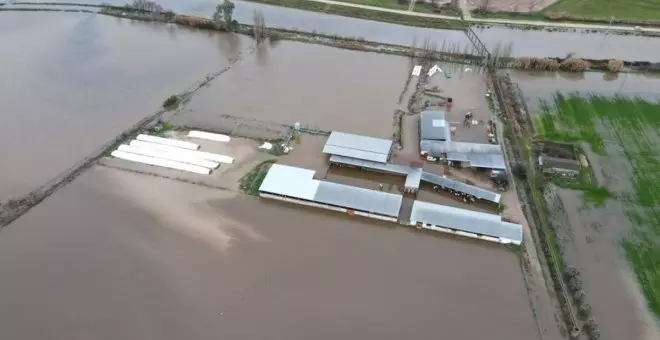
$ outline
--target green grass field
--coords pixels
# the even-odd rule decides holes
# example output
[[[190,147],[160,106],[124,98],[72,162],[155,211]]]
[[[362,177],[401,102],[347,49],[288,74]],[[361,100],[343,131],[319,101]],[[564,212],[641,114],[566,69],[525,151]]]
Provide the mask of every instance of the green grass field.
[[[660,0],[565,0],[561,0],[542,11],[546,13],[551,12],[565,12],[577,16],[608,19],[613,16],[617,19],[621,20],[625,19],[632,20],[656,20],[660,21]]]
[[[660,318],[660,147],[660,103],[650,103],[641,99],[635,99],[620,97],[606,97],[593,95],[586,97],[557,94],[552,105],[545,103],[543,107],[545,112],[534,120],[534,124],[539,136],[551,139],[567,141],[585,141],[599,154],[607,156],[603,138],[598,131],[604,131],[608,136],[608,143],[615,143],[622,149],[634,170],[629,175],[634,185],[628,193],[618,193],[626,206],[626,212],[634,227],[633,231],[622,241],[622,245],[641,285],[649,307]],[[602,191],[592,193],[602,195]]]
[[[311,11],[358,18],[362,19],[392,23],[402,25],[430,28],[463,30],[468,26],[460,20],[447,20],[432,18],[419,17],[402,14],[377,11],[336,5],[332,5],[304,0],[248,0],[246,1]],[[366,4],[365,1],[384,2],[384,0],[352,0],[343,2],[348,2]],[[359,32],[355,33],[359,38]]]

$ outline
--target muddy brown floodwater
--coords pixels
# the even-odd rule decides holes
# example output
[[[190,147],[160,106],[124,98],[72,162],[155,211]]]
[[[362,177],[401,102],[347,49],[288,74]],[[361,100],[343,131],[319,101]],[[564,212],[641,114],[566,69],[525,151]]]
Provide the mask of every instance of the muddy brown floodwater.
[[[31,12],[3,12],[0,24],[3,45],[0,61],[4,71],[0,81],[0,102],[4,103],[0,117],[0,156],[3,164],[0,168],[0,200],[25,194],[53,178],[144,117],[154,113],[169,95],[182,91],[204,75],[226,65],[228,59],[249,46],[249,40],[220,34],[204,34],[186,29],[125,20],[90,14]]]
[[[218,116],[225,114],[293,125],[296,121],[307,127],[328,130],[338,130],[377,137],[392,138],[392,117],[394,110],[403,106],[396,103],[411,69],[409,59],[401,57],[371,53],[356,52],[309,44],[282,41],[274,45],[262,45],[259,50],[197,94],[174,119],[174,123],[214,126]]]
[[[366,221],[245,196],[107,168],[93,168],[0,233],[0,336],[4,339],[192,339],[425,339],[442,337],[477,339],[486,334],[492,340],[529,340],[537,337],[517,255],[502,246],[447,238],[403,228],[383,228]]]

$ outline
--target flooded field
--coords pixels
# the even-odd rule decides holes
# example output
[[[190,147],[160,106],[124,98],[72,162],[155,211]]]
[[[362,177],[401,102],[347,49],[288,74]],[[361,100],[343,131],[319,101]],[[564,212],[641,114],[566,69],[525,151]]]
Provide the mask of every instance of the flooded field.
[[[329,213],[247,197],[156,178],[99,167],[92,169],[3,231],[0,240],[0,305],[11,308],[0,308],[0,336],[9,339],[40,339],[67,340],[79,337],[110,339],[298,339],[310,336],[320,339],[357,338],[364,339],[426,339],[442,334],[457,338],[478,338],[486,332],[493,340],[528,340],[538,337],[516,254],[496,245],[439,237],[402,228],[385,228]]]
[[[660,39],[641,36],[626,36],[601,33],[577,31],[555,32],[517,29],[499,26],[475,29],[481,39],[492,52],[497,46],[510,47],[511,56],[564,57],[570,53],[583,58],[605,59],[614,58],[632,61],[660,61],[657,56],[660,52]],[[254,10],[259,9],[264,15],[267,26],[272,27],[292,29],[349,37],[361,37],[370,41],[408,46],[415,40],[420,41],[427,39],[440,45],[444,43],[453,45],[462,51],[466,49],[471,50],[473,46],[462,31],[450,30],[440,30],[399,25],[281,7],[247,2],[237,0],[234,15],[235,19],[243,23],[252,23]],[[159,0],[159,4],[178,13],[198,15],[209,17],[213,15],[217,3],[212,1]],[[106,2],[117,5],[125,5],[123,0],[111,0]],[[102,3],[97,0],[82,0],[82,3]],[[55,2],[69,2],[66,0],[58,0]]]
[[[3,12],[0,29],[3,33],[3,48],[0,59],[5,72],[0,80],[0,99],[4,106],[0,118],[0,156],[6,165],[0,168],[0,200],[27,193],[65,170],[142,118],[155,112],[169,95],[182,91],[204,75],[226,65],[226,60],[249,46],[249,40],[238,37],[215,34],[202,34],[190,30],[106,17],[90,14],[33,12],[29,13]]]
[[[586,96],[557,95],[554,102],[556,114],[544,118],[535,124],[535,130],[541,139],[546,135],[565,136],[581,141],[589,151],[589,161],[599,182],[594,184],[586,183],[582,193],[562,189],[548,190],[546,197],[559,240],[563,247],[566,262],[580,271],[580,283],[584,286],[585,300],[591,307],[592,315],[605,339],[630,338],[648,340],[660,338],[660,330],[656,321],[660,311],[658,264],[659,253],[657,240],[659,234],[657,204],[658,193],[656,176],[658,168],[656,147],[658,139],[658,104],[618,97]],[[599,185],[605,190],[602,204],[594,203],[589,197]]]
[[[652,74],[612,74],[596,72],[577,73],[555,72],[545,72],[514,70],[509,71],[513,82],[518,83],[532,113],[539,111],[539,99],[551,100],[558,90],[565,93],[574,92],[586,92],[607,95],[620,94],[630,96],[638,96],[648,100],[655,101],[660,100],[660,75]]]
[[[397,102],[411,68],[409,60],[402,57],[342,50],[329,47],[293,42],[280,42],[273,46],[265,45],[238,65],[198,93],[173,120],[174,123],[215,128],[224,128],[216,125],[219,115],[229,115],[291,125],[298,121],[307,128],[350,132],[377,137],[392,138],[392,116],[395,109],[405,107]]]

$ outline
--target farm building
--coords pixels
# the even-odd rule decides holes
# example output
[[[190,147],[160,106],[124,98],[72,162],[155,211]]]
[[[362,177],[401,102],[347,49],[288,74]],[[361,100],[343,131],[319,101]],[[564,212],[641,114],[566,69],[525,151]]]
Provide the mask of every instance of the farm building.
[[[414,166],[409,166],[386,163],[379,163],[356,159],[348,157],[334,155],[329,158],[330,164],[355,167],[370,171],[387,173],[397,175],[406,176],[405,187],[407,192],[417,192],[420,182],[423,181],[437,186],[442,189],[461,193],[465,195],[472,196],[477,199],[486,201],[490,203],[500,204],[501,199],[501,195],[494,192],[461,182],[439,175],[423,171],[422,167]]]
[[[273,164],[259,188],[260,196],[310,206],[389,221],[393,222],[397,221],[402,199],[401,195],[388,193],[313,179],[316,171],[278,164]]]
[[[520,245],[523,240],[523,233],[521,225],[506,222],[498,215],[482,213],[458,208],[418,201],[413,202],[410,224],[416,227],[474,238],[481,239],[504,244],[511,244]]]
[[[450,128],[449,124],[445,118],[445,113],[442,111],[424,111],[420,114],[419,129],[420,140],[439,141],[450,141],[451,137]]]
[[[439,159],[449,162],[453,165],[461,167],[468,167],[493,170],[506,170],[505,162],[502,151],[499,145],[474,143],[457,142],[451,141],[451,129],[448,122],[446,121],[444,112],[440,111],[425,111],[420,114],[419,132],[420,142],[420,153],[423,157]]]
[[[411,225],[426,229],[448,233],[506,244],[511,243],[519,245],[522,241],[522,226],[502,221],[501,216],[414,200],[410,220],[399,221],[399,214],[401,209],[403,197],[399,195],[313,179],[315,171],[311,170],[278,164],[273,164],[259,188],[260,197],[268,198],[298,204],[393,222],[399,222],[405,225]]]
[[[559,158],[542,155],[538,157],[538,165],[542,168],[545,173],[556,173],[570,175],[572,176],[580,174],[581,166],[579,161],[571,159]]]
[[[333,131],[328,138],[323,149],[324,154],[344,156],[362,160],[366,160],[381,163],[386,163],[389,159],[393,142],[390,140],[359,135],[341,132]]]

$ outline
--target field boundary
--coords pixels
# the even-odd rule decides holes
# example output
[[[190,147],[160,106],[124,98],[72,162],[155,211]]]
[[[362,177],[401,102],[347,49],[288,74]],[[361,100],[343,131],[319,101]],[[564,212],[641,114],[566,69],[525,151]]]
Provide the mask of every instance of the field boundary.
[[[111,150],[115,148],[124,141],[153,126],[158,123],[159,119],[169,110],[162,108],[154,113],[143,118],[100,147],[77,163],[70,167],[41,186],[20,198],[9,200],[5,202],[0,202],[0,230],[25,214],[30,210],[75,179],[86,170],[90,168],[106,155]],[[235,57],[230,59],[228,65],[203,77],[177,96],[180,102],[188,100],[193,94],[209,82],[231,69],[235,64],[243,59],[244,52],[252,53],[254,50],[254,45],[250,47]]]

